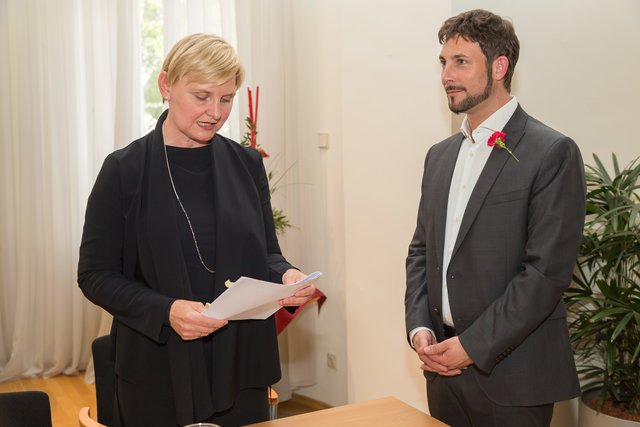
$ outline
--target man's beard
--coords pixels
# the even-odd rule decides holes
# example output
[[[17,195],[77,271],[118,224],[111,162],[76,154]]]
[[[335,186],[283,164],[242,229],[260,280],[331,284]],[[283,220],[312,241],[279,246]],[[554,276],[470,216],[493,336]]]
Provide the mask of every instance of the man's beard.
[[[453,97],[449,97],[449,107],[452,112],[456,114],[463,113],[476,106],[485,100],[490,96],[493,82],[491,77],[491,73],[489,71],[487,83],[484,92],[478,95],[469,96],[461,101],[458,105],[453,105]],[[456,89],[464,89],[460,87],[450,87]]]

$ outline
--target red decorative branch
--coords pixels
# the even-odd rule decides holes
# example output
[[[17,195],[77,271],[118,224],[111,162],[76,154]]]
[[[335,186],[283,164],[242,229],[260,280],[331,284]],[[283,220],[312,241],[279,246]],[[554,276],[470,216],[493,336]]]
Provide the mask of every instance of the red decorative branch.
[[[248,99],[249,115],[246,120],[248,129],[248,134],[243,139],[242,143],[260,152],[261,155],[265,158],[270,157],[257,143],[257,125],[258,115],[259,93],[259,86],[256,86],[256,93],[255,108],[254,110],[253,95],[250,87],[247,88]]]

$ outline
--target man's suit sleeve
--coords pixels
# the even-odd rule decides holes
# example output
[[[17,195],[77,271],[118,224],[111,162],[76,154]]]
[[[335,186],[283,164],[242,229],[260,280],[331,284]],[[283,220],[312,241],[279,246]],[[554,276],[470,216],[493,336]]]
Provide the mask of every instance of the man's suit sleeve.
[[[482,371],[490,372],[499,361],[518,346],[529,334],[543,323],[556,310],[563,310],[561,295],[570,283],[578,249],[581,242],[585,208],[585,191],[583,163],[577,145],[567,137],[559,136],[545,153],[530,190],[527,224],[527,237],[521,270],[519,274],[512,278],[503,294],[494,301],[459,337],[461,343],[473,361]]]
[[[429,159],[429,152],[425,158],[424,167],[424,174],[422,182],[422,188],[418,211],[416,228],[409,246],[406,262],[405,319],[406,325],[407,339],[409,339],[410,332],[416,328],[423,327],[433,329],[429,316],[429,298],[427,290],[426,255],[426,235],[425,230],[426,210],[424,193],[425,185],[426,170]]]

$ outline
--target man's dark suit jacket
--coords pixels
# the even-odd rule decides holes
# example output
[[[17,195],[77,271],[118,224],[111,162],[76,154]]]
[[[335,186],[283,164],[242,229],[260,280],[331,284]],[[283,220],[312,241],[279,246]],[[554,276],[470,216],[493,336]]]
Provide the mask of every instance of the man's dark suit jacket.
[[[573,141],[529,116],[519,106],[503,130],[506,134],[505,142],[520,161],[516,162],[505,150],[495,148],[488,159],[468,202],[446,274],[451,311],[461,344],[475,363],[469,368],[488,397],[499,405],[518,406],[539,405],[572,398],[580,394],[573,356],[569,342],[562,293],[570,283],[582,235],[585,209],[585,189],[583,164],[578,148]],[[407,333],[423,325],[434,331],[439,342],[444,340],[442,312],[442,276],[445,227],[449,189],[463,135],[458,133],[432,147],[426,157],[416,231],[410,244],[406,265],[407,285],[405,300]],[[434,376],[425,372],[428,379]]]
[[[230,322],[226,327],[214,333],[213,394],[209,385],[201,341],[183,341],[168,324],[169,305],[176,299],[193,299],[177,228],[177,211],[164,157],[162,130],[166,112],[159,120],[155,131],[106,157],[88,201],[79,262],[79,284],[86,297],[113,315],[112,339],[115,344],[115,367],[119,379],[147,387],[157,394],[157,388],[172,388],[165,393],[173,394],[178,420],[182,425],[207,418],[211,414],[231,407],[236,390],[248,387],[269,386],[281,378],[274,319]],[[216,134],[212,142],[216,224],[216,267],[215,290],[216,296],[224,291],[227,278],[233,281],[242,275],[267,280],[280,281],[283,273],[291,266],[282,255],[274,232],[268,184],[260,154]],[[151,412],[155,408],[140,408]]]

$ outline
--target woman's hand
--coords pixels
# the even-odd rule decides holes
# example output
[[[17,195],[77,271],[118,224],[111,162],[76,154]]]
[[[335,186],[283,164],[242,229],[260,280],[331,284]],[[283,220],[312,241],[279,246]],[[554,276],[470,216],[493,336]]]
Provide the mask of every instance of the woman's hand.
[[[208,335],[225,326],[229,321],[215,319],[200,314],[205,308],[203,304],[195,301],[181,300],[175,300],[171,306],[169,318],[171,326],[183,340],[193,340],[201,338]]]
[[[316,290],[315,285],[310,285],[297,291],[293,296],[278,301],[281,306],[298,306],[302,305],[310,300]],[[294,283],[304,279],[307,275],[296,269],[289,269],[283,274],[282,280],[285,285]]]

